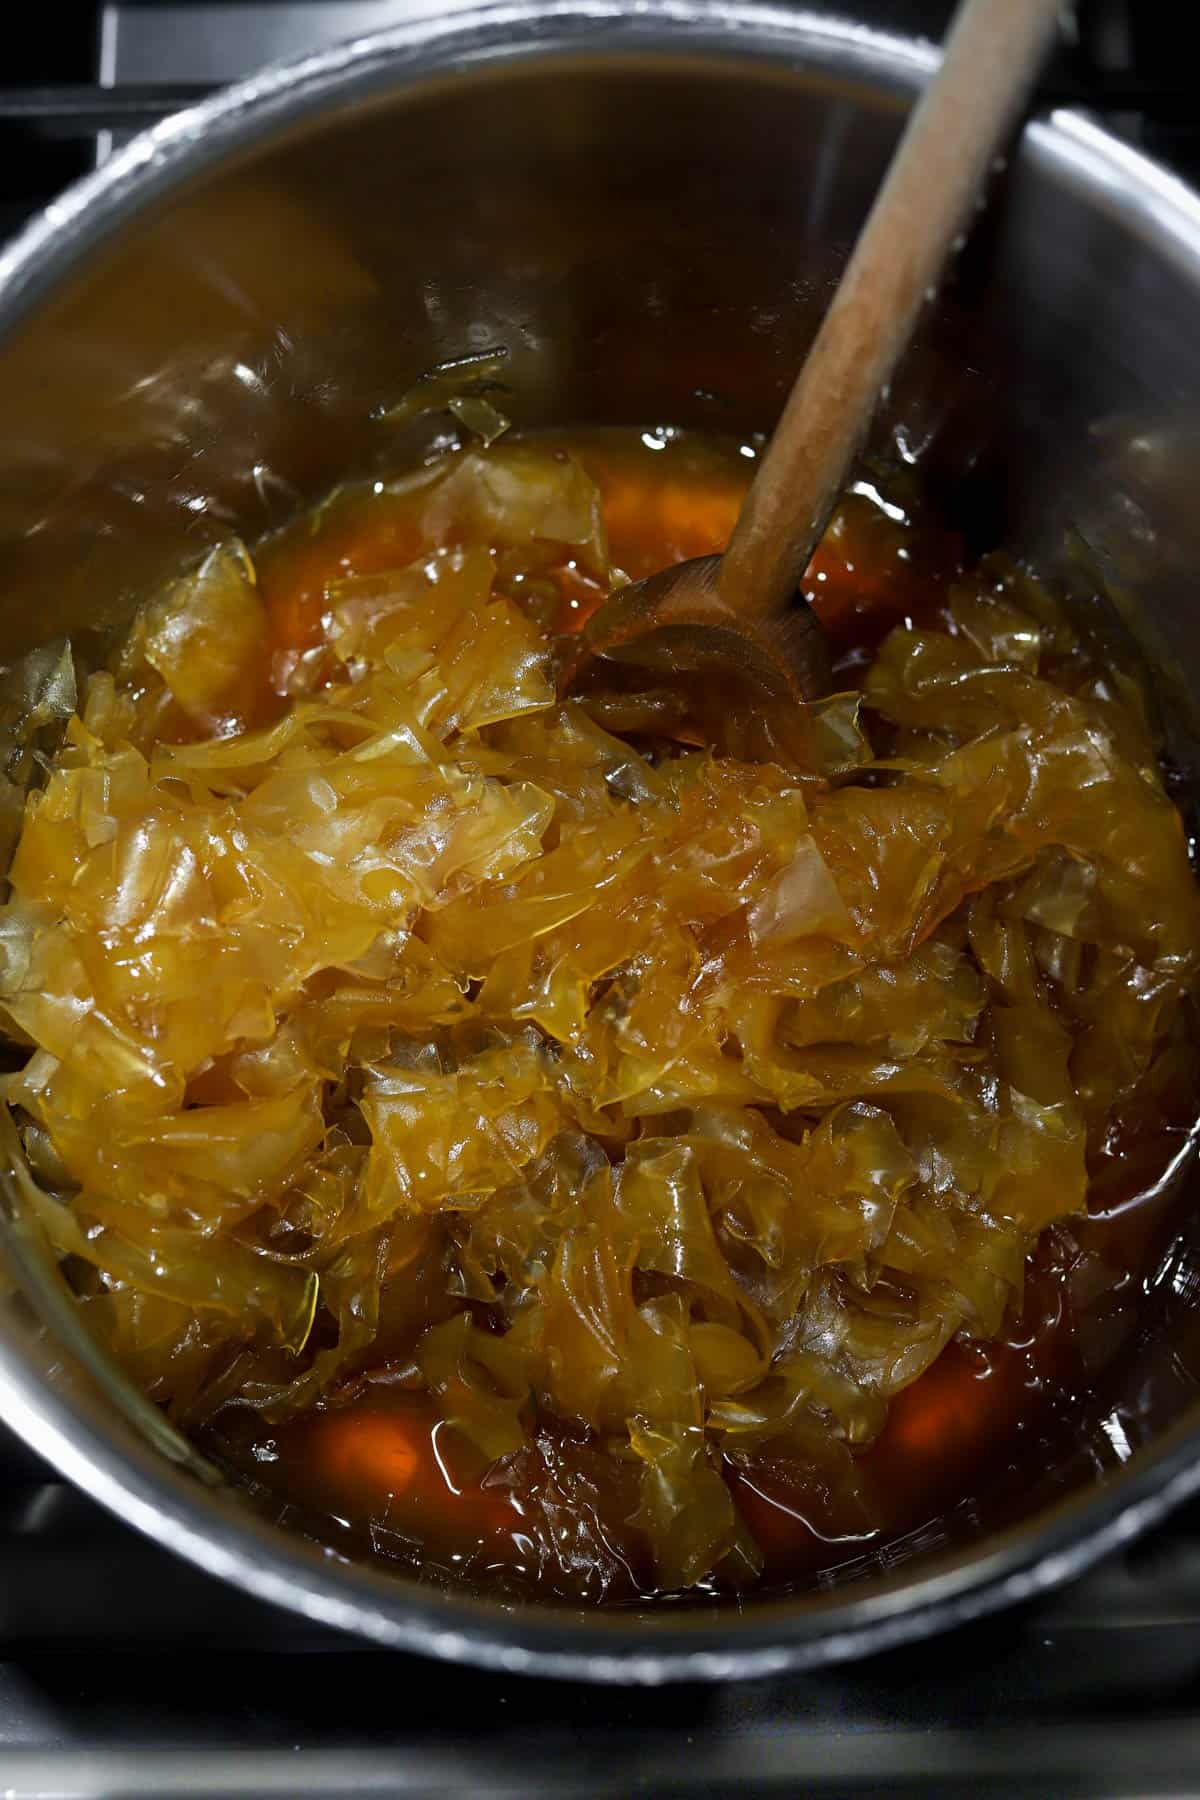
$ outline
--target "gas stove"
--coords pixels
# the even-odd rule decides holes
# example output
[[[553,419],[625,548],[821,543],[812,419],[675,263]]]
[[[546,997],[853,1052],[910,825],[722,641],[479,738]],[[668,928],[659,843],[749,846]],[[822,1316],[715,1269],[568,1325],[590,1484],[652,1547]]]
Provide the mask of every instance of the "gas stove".
[[[1200,1795],[1200,1504],[1042,1604],[871,1661],[757,1683],[632,1693],[478,1674],[371,1649],[255,1602],[168,1555],[103,1512],[0,1430],[0,1795],[65,1797],[434,1794],[486,1787],[492,1795],[772,1793],[970,1795]],[[107,4],[51,7],[5,47],[0,109],[0,240],[138,126],[267,61],[370,30],[425,7],[424,0],[107,0]],[[1045,98],[1085,105],[1120,133],[1200,182],[1200,110],[1179,68],[1171,0],[1084,0],[1075,37],[1047,78]],[[940,37],[951,7],[945,0],[860,0],[848,9],[890,28]]]
[[[882,1792],[903,1795],[1139,1796],[1200,1794],[1200,1506],[1178,1515],[1154,1536],[1039,1606],[867,1662],[763,1682],[631,1692],[485,1675],[364,1647],[256,1603],[169,1556],[97,1509],[10,1440],[0,1441],[0,1792],[17,1800],[52,1795],[74,1800],[247,1795],[317,1797],[485,1791],[494,1796],[796,1794],[822,1799]]]

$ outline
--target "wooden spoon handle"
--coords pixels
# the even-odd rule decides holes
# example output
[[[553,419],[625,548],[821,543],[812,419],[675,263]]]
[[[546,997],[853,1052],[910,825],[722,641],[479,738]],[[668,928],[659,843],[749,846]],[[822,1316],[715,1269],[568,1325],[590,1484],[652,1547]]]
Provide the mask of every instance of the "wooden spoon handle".
[[[911,335],[922,300],[935,286],[992,163],[1025,103],[1055,32],[1061,0],[963,0],[946,43],[941,66],[912,115],[862,233],[791,394],[745,503],[721,567],[721,594],[726,603],[749,618],[775,617],[789,606],[869,426],[874,407]]]

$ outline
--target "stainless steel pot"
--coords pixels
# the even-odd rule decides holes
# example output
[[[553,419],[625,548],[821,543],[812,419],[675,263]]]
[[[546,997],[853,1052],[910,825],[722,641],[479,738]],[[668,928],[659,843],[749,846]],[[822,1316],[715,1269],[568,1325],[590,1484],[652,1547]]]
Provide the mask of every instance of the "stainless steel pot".
[[[0,259],[0,654],[7,658],[58,632],[111,629],[140,594],[233,524],[251,537],[380,451],[374,412],[437,360],[504,343],[521,420],[660,420],[747,429],[769,426],[933,53],[908,42],[743,0],[522,0],[442,22],[431,18],[254,79],[144,135],[54,205]],[[1200,202],[1170,176],[1074,114],[1030,126],[992,213],[925,328],[881,421],[979,540],[1030,546],[1090,592],[1099,569],[1161,661],[1180,763],[1192,758],[1187,694],[1200,692],[1200,641],[1193,601],[1200,556],[1196,429],[1200,403]],[[956,1543],[949,1528],[848,1587],[755,1602],[736,1612],[604,1613],[512,1606],[351,1565],[258,1519],[232,1494],[172,1462],[104,1395],[62,1334],[20,1290],[0,1302],[0,1412],[66,1475],[139,1529],[253,1593],[384,1642],[486,1666],[630,1682],[748,1676],[850,1656],[938,1629],[1062,1581],[1200,1487],[1200,1254],[1177,1242],[1146,1304],[1146,1327],[1080,1409],[1080,1449],[989,1534]]]

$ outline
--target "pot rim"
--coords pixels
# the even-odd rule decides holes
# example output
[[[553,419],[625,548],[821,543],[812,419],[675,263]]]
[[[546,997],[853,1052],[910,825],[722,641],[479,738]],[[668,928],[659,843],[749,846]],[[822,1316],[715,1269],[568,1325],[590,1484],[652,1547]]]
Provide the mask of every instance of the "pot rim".
[[[755,1603],[745,1610],[623,1613],[520,1605],[438,1590],[340,1557],[217,1498],[128,1432],[110,1427],[41,1376],[13,1344],[0,1342],[0,1415],[33,1449],[107,1508],[166,1547],[259,1598],[394,1647],[497,1671],[631,1684],[769,1676],[893,1647],[1038,1594],[1081,1573],[1200,1489],[1200,1427],[1185,1418],[1119,1473],[986,1540],[871,1585]],[[256,74],[143,132],[44,210],[0,254],[0,341],[96,249],[179,180],[201,174],[283,126],[299,124],[330,104],[507,63],[584,54],[724,54],[881,80],[908,94],[937,66],[934,47],[842,20],[744,0],[502,0],[452,16],[429,15]],[[1063,181],[1096,197],[1159,254],[1186,265],[1200,291],[1200,198],[1174,175],[1078,113],[1062,110],[1025,128],[1025,150]]]

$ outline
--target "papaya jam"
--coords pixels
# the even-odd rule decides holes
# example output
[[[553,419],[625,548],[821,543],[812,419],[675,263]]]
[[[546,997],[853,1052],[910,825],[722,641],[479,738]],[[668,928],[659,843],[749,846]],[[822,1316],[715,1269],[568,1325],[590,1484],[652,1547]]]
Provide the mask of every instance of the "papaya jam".
[[[89,680],[43,795],[28,800],[4,932],[30,946],[0,984],[0,1004],[35,1055],[8,1095],[39,1190],[31,1201],[90,1322],[147,1390],[275,1514],[348,1550],[515,1592],[613,1601],[833,1580],[1022,1492],[1077,1441],[1079,1407],[1133,1331],[1172,1227],[1173,1187],[1162,1181],[1199,1111],[1192,1005],[1200,918],[1181,820],[1164,791],[1138,682],[1079,637],[1046,587],[1004,559],[966,568],[962,542],[906,492],[861,480],[840,507],[804,583],[834,646],[838,693],[815,710],[806,767],[744,762],[671,687],[596,683],[565,710],[554,701],[552,653],[619,580],[723,548],[754,467],[755,446],[660,429],[506,437],[396,479],[348,487],[252,552],[221,545],[194,577],[149,604],[117,663]]]

